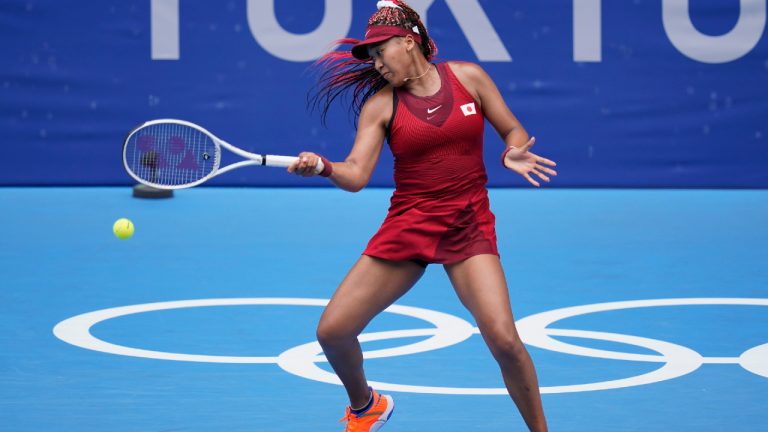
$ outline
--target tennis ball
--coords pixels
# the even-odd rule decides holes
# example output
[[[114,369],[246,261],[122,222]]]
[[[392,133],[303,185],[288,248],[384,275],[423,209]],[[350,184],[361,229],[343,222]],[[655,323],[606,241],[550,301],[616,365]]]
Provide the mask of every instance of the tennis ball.
[[[121,218],[114,222],[113,231],[116,237],[122,240],[130,238],[134,233],[134,224],[129,219],[125,218]]]

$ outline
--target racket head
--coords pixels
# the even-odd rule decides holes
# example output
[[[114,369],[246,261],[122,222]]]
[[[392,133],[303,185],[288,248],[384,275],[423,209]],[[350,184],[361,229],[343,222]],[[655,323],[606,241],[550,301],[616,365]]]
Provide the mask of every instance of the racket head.
[[[177,189],[193,187],[202,183],[215,175],[220,166],[221,154],[219,139],[205,129],[193,123],[175,119],[158,119],[146,122],[133,129],[126,138],[123,145],[123,160],[126,171],[137,181],[148,186],[160,189]]]

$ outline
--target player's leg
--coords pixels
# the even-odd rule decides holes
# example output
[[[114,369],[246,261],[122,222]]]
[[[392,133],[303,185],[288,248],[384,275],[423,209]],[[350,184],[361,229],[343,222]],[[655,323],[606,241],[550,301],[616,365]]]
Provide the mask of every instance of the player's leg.
[[[461,262],[444,266],[446,271],[460,299],[473,316],[484,339],[500,367],[506,387],[529,428],[534,431],[546,431],[547,427],[543,411],[536,372],[530,357],[518,334],[512,313],[505,277],[498,257],[494,255],[477,255]]]
[[[339,286],[322,314],[317,330],[317,338],[323,349],[326,357],[345,387],[350,399],[351,407],[361,407],[369,401],[370,393],[364,372],[362,351],[357,338],[371,319],[393,303],[410,289],[424,272],[424,267],[412,262],[394,262],[363,255],[349,272]]]

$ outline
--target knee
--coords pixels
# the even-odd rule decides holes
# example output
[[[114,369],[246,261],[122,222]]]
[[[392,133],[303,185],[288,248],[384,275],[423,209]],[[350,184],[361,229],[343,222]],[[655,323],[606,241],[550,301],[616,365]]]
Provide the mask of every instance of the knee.
[[[316,330],[316,337],[321,346],[332,346],[345,343],[350,340],[355,339],[357,335],[344,326],[334,324],[331,320],[321,320]]]
[[[520,362],[525,360],[528,356],[527,351],[523,343],[518,334],[515,330],[502,327],[498,327],[485,332],[484,336],[491,351],[496,360],[502,362]]]

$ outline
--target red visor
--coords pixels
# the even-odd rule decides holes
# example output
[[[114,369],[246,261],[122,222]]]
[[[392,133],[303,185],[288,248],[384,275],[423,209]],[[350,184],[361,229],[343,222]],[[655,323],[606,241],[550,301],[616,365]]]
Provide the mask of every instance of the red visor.
[[[354,57],[360,60],[366,60],[370,58],[368,51],[368,46],[383,42],[393,37],[404,37],[408,35],[411,35],[417,43],[421,44],[421,38],[419,34],[404,28],[393,26],[387,26],[375,25],[368,27],[365,35],[365,39],[359,42],[352,47],[351,52]]]

